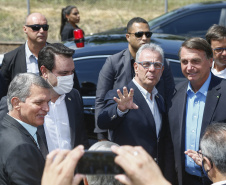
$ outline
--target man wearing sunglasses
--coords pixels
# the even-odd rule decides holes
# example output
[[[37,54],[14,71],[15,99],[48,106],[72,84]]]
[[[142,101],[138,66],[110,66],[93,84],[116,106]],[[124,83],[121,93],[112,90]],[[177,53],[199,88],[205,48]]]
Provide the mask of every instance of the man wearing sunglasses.
[[[226,149],[225,145],[226,141],[226,123],[218,122],[220,123],[215,123],[210,125],[207,127],[203,136],[200,143],[200,150],[196,152],[197,151],[190,150],[186,151],[186,154],[194,160],[196,164],[202,167],[203,175],[209,178],[213,183],[213,185],[225,185],[226,183]]]
[[[150,43],[151,39],[152,32],[151,32],[147,21],[139,17],[135,17],[128,22],[127,27],[127,31],[126,38],[128,42],[128,48],[118,53],[107,58],[107,59],[99,74],[97,86],[95,108],[95,124],[99,113],[103,109],[104,103],[104,98],[106,94],[109,90],[116,89],[128,84],[132,80],[134,76],[134,70],[133,65],[136,57],[136,53],[141,46],[145,44]],[[159,92],[165,100],[173,92],[174,86],[174,82],[173,77],[168,65],[164,60],[164,71],[160,81],[156,86]],[[103,140],[107,139],[107,131],[99,129],[96,123],[94,132],[97,133],[98,140]]]
[[[162,48],[159,46],[151,43],[143,45],[140,47],[136,55],[136,61],[134,64],[135,77],[126,85],[123,88],[110,90],[106,95],[104,101],[105,103],[104,108],[100,113],[97,120],[98,127],[101,129],[110,129],[112,142],[122,145],[142,146],[156,161],[162,170],[165,177],[173,184],[175,175],[174,173],[174,164],[173,149],[170,134],[168,123],[165,112],[165,107],[163,97],[158,92],[155,86],[159,81],[164,69],[164,56]]]
[[[39,13],[32,13],[26,18],[26,22],[23,28],[24,33],[27,35],[27,39],[26,43],[12,51],[9,52],[5,54],[3,60],[1,68],[1,72],[5,80],[7,87],[9,84],[16,74],[21,73],[29,72],[37,74],[39,74],[38,65],[37,60],[39,51],[47,44],[46,41],[47,39],[49,26],[45,17],[45,16]]]
[[[209,28],[206,35],[206,39],[211,46],[211,47],[213,51],[213,59],[214,59],[212,67],[211,72],[215,75],[222,78],[226,78],[226,28],[223,26],[218,25],[214,24],[213,26]]]
[[[189,81],[182,82],[176,85],[175,89],[168,112],[169,122],[174,149],[176,171],[178,175],[178,181],[179,185],[208,185],[211,184],[203,179],[201,169],[183,152],[189,149],[196,151],[199,150],[199,146],[200,140],[207,126],[211,124],[214,121],[226,120],[226,115],[224,110],[226,106],[226,80],[215,76],[211,72],[213,57],[212,49],[206,40],[201,38],[195,37],[197,38],[190,38],[183,43],[179,51],[179,57],[180,59],[182,72]]]

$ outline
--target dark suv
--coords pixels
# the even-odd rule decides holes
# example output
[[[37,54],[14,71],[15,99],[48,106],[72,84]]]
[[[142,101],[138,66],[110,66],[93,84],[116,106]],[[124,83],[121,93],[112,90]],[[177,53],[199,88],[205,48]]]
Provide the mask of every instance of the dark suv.
[[[85,48],[77,48],[74,42],[69,42],[65,43],[65,45],[75,50],[73,57],[75,64],[75,68],[80,85],[81,89],[81,94],[83,99],[84,105],[84,110],[86,126],[88,130],[89,139],[96,139],[96,135],[93,133],[94,127],[95,98],[96,94],[96,89],[99,73],[107,57],[114,54],[119,52],[128,47],[128,44],[125,38],[125,35],[101,35],[97,36],[91,36],[85,38]],[[150,41],[159,45],[163,48],[165,58],[169,64],[171,68],[174,77],[175,83],[177,83],[185,79],[181,71],[180,63],[178,59],[178,51],[181,45],[185,38],[172,35],[158,34],[153,34]]]
[[[164,14],[156,18],[155,18],[148,22],[150,29],[153,33],[164,33],[169,34],[180,35],[189,37],[193,37],[195,36],[200,37],[204,37],[209,27],[210,27],[214,24],[218,24],[226,27],[226,1],[216,1],[214,2],[207,2],[191,4],[177,9]],[[113,29],[100,33],[103,34],[126,33],[126,27]]]

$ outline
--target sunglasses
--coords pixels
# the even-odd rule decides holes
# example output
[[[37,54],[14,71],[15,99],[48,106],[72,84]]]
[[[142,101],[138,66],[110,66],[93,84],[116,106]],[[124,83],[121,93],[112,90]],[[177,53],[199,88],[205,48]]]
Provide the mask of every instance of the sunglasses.
[[[141,32],[129,33],[127,34],[133,34],[138,38],[140,38],[145,34],[146,37],[149,38],[152,36],[152,32],[148,31],[150,32],[146,32],[140,31]]]
[[[44,31],[48,31],[49,27],[49,25],[47,24],[42,25],[36,24],[32,25],[24,25],[28,27],[29,27],[34,31],[38,31],[42,28]]]

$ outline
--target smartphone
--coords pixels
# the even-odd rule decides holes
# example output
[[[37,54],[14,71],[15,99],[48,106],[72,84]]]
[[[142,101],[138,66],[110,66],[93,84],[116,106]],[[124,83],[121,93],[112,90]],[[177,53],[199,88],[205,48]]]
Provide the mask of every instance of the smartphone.
[[[84,174],[89,175],[109,175],[122,174],[124,173],[123,169],[114,162],[114,160],[115,156],[117,155],[110,151],[85,151],[84,155],[82,156],[77,165],[76,169],[76,173]]]

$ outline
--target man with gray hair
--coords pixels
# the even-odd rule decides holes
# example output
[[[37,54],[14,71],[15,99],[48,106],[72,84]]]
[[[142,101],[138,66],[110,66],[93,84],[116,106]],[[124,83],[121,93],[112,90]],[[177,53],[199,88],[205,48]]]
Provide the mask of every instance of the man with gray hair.
[[[213,185],[225,185],[226,183],[226,144],[225,146],[226,138],[226,124],[221,122],[214,122],[216,123],[210,125],[207,127],[203,136],[200,143],[200,147],[201,151],[197,151],[190,150],[186,151],[186,154],[193,159],[196,163],[197,164],[202,167],[203,172],[205,176],[209,178],[213,183]]]
[[[171,139],[165,112],[164,100],[155,87],[159,80],[164,69],[164,57],[162,48],[160,46],[153,44],[144,44],[139,49],[136,55],[136,61],[134,65],[135,76],[127,86],[117,90],[112,90],[107,93],[105,97],[105,105],[103,109],[100,113],[97,122],[100,129],[109,129],[112,137],[112,141],[120,145],[142,146],[155,160],[159,165],[167,179],[172,182],[173,178],[172,172],[174,167]],[[167,156],[162,155],[167,152]]]
[[[37,133],[37,126],[43,125],[45,116],[49,110],[48,102],[50,101],[50,85],[42,78],[37,75],[30,73],[22,73],[15,76],[15,77],[10,84],[7,96],[7,101],[9,112],[0,123],[0,185],[15,184],[26,185],[24,184],[40,185],[45,162],[44,156],[41,152],[40,149],[44,144]]]

